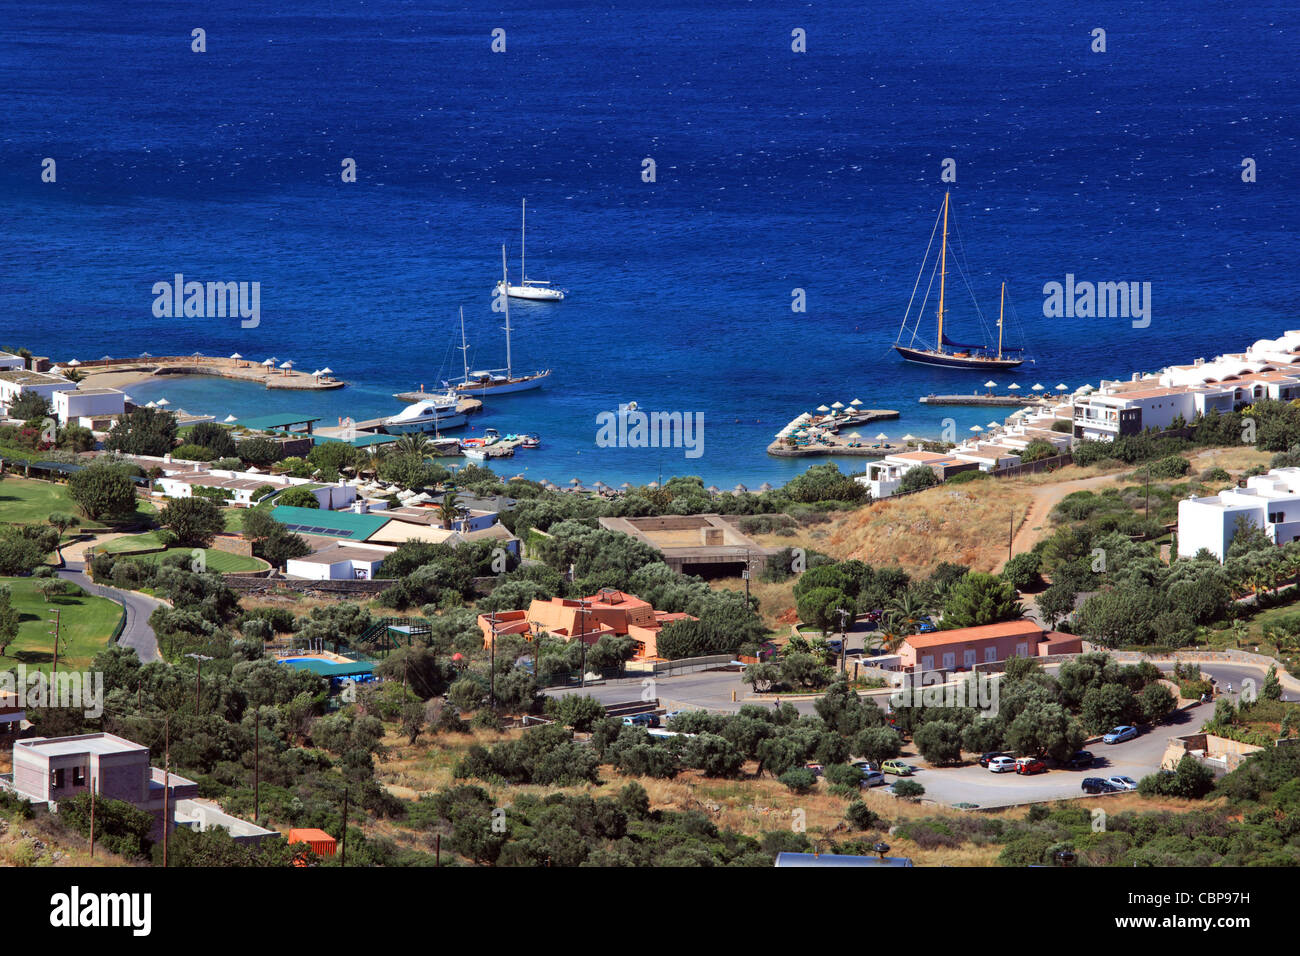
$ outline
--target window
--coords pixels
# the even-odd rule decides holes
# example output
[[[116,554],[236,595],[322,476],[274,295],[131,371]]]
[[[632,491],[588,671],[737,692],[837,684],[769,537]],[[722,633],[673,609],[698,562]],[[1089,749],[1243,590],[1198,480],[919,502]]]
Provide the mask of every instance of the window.
[[[964,651],[964,666],[968,668],[973,668],[977,661],[977,652],[973,649],[968,649]]]
[[[955,652],[945,652],[943,655],[943,669],[952,669],[955,665]]]
[[[990,646],[985,648],[984,657],[985,662],[995,662],[997,659],[997,650],[996,646]]]
[[[934,666],[934,660],[933,656],[927,656],[922,656],[921,663],[921,669],[924,671],[932,670]]]
[[[1284,523],[1285,519],[1284,512],[1279,511],[1277,512],[1269,512],[1268,517],[1268,522],[1274,524]]]
[[[72,768],[72,785],[75,787],[85,786],[85,769],[77,765],[77,767]]]
[[[1028,657],[1028,643],[1018,643],[1016,647],[1016,654],[1020,657]]]
[[[53,789],[62,789],[65,784],[65,770],[62,768],[58,768],[53,771]]]

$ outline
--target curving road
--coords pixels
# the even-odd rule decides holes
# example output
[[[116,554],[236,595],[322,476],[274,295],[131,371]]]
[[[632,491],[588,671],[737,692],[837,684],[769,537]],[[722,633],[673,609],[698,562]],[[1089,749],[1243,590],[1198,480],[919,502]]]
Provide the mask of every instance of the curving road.
[[[133,648],[142,662],[147,663],[161,660],[155,635],[148,623],[149,616],[158,607],[165,603],[137,592],[96,585],[85,575],[83,562],[68,561],[57,572],[59,577],[76,583],[88,593],[106,598],[124,606],[126,610],[126,623],[118,642],[119,646]]]

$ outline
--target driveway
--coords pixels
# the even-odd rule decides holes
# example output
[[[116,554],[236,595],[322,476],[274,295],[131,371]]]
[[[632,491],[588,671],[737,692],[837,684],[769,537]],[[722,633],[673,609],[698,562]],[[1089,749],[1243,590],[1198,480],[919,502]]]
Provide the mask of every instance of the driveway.
[[[60,578],[72,581],[80,586],[88,593],[109,599],[124,606],[126,610],[126,623],[118,642],[119,646],[133,648],[142,662],[147,663],[161,660],[155,635],[148,623],[149,617],[157,607],[162,606],[164,602],[136,592],[101,586],[93,583],[84,573],[84,568],[81,562],[68,561],[57,573]]]

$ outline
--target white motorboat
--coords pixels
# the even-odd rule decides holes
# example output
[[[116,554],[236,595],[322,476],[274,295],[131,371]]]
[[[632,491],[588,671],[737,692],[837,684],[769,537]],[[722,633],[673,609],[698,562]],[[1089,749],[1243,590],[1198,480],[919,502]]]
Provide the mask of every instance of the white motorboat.
[[[413,403],[396,415],[383,420],[383,430],[389,434],[399,434],[433,432],[464,426],[467,421],[467,415],[458,411],[458,397],[450,393],[446,395],[432,397]]]

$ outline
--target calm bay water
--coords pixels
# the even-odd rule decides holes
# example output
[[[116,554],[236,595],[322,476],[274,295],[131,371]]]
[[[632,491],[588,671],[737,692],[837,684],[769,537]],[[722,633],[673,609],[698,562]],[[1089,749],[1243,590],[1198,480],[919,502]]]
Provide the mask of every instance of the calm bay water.
[[[891,350],[943,192],[941,159],[958,160],[952,207],[974,293],[991,324],[1001,279],[1035,363],[995,381],[1077,385],[1241,347],[1294,326],[1300,88],[1293,66],[1300,17],[1291,3],[1126,5],[1083,16],[1066,2],[885,5],[734,3],[428,5],[387,0],[361,4],[233,1],[218,6],[58,2],[6,10],[0,46],[0,198],[0,340],[61,358],[202,352],[293,359],[300,370],[329,366],[352,387],[323,395],[281,393],[214,379],[170,380],[127,390],[221,417],[287,410],[362,418],[396,412],[392,393],[438,382],[459,370],[457,308],[464,306],[473,366],[504,363],[501,317],[488,308],[504,241],[517,279],[519,199],[529,199],[529,273],[572,290],[560,305],[512,303],[515,368],[555,370],[542,391],[492,399],[475,426],[539,432],[544,448],[518,454],[499,469],[557,480],[643,481],[679,472],[721,485],[783,480],[810,464],[769,458],[763,451],[775,431],[801,410],[854,398],[904,413],[885,433],[936,434],[949,415],[962,432],[1004,411],[924,408],[916,399],[929,392],[972,391],[986,376],[904,365]],[[262,324],[250,330],[231,319],[155,319],[151,286],[179,271],[191,279],[260,281]],[[1043,319],[1041,286],[1069,273],[1083,280],[1152,282],[1152,324],[1139,330],[1123,319]],[[596,448],[596,415],[631,400],[643,409],[704,413],[704,451]],[[981,328],[963,287],[949,299],[955,338],[972,342]],[[1089,52],[1092,28],[1107,29],[1107,53]],[[207,53],[190,52],[190,29],[207,30]],[[790,52],[792,28],[807,30],[808,53]],[[359,182],[339,182],[343,158],[356,159]],[[42,158],[57,160],[57,183],[40,182]],[[1258,162],[1258,183],[1241,182],[1242,158]],[[494,27],[507,30],[507,52],[489,51]],[[807,313],[790,311],[793,288],[806,289]],[[656,160],[657,182],[641,181],[643,158]]]

